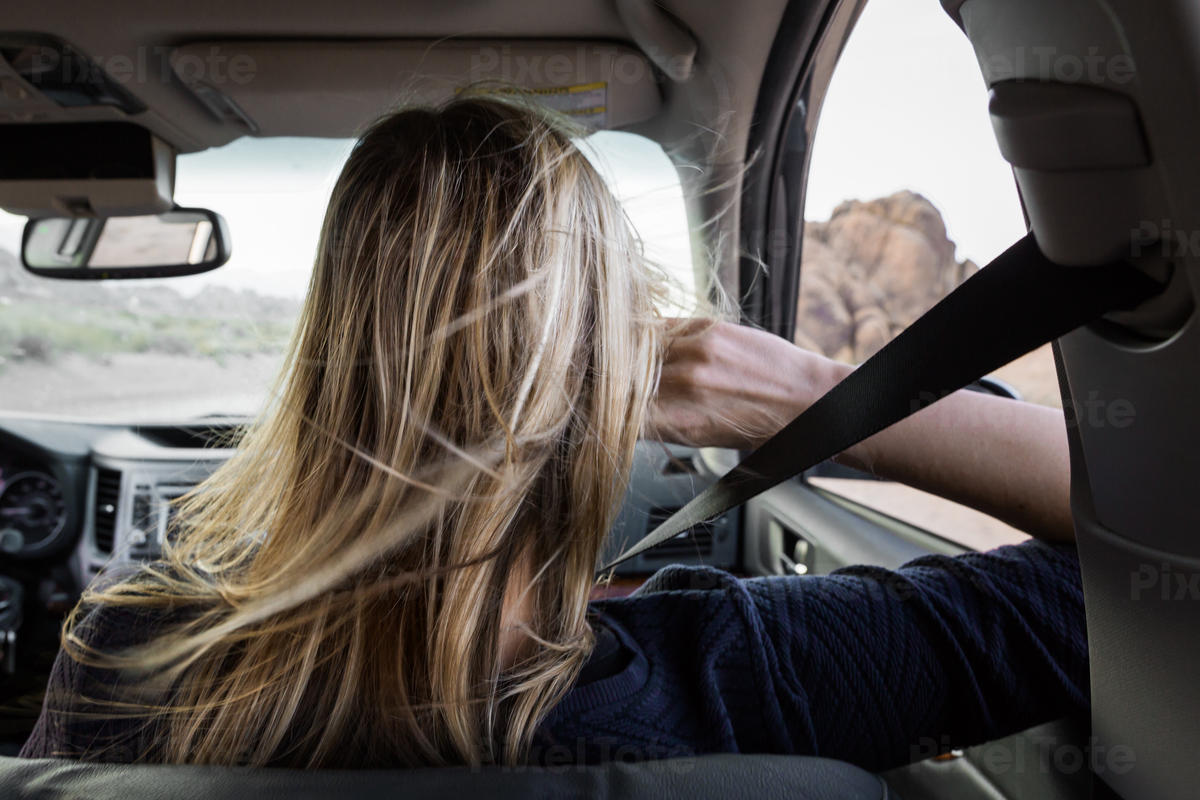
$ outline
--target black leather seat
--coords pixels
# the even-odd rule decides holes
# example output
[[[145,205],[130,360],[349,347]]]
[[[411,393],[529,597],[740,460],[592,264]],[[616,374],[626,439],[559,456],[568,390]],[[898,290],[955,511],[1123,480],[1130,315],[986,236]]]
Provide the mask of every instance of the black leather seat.
[[[480,797],[529,799],[575,797],[662,800],[727,800],[733,798],[808,800],[897,800],[880,778],[843,762],[810,757],[757,755],[716,755],[638,763],[615,763],[586,767],[382,770],[363,771],[345,770],[311,771],[185,766],[95,764],[64,760],[0,758],[0,795],[9,800],[48,800],[52,798],[86,798],[90,800],[195,800],[214,798],[229,800],[380,798],[448,797],[457,800]]]

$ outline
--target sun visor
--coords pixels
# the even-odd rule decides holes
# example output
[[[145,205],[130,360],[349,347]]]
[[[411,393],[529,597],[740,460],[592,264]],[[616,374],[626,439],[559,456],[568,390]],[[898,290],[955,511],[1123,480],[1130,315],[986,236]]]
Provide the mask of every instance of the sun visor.
[[[175,151],[140,125],[123,122],[80,122],[0,125],[0,152],[20,154],[19,158],[0,159],[0,207],[14,214],[36,217],[57,216],[120,216],[154,214],[172,209],[175,166]]]
[[[656,115],[662,104],[655,69],[640,51],[613,43],[566,41],[373,40],[344,42],[310,41],[250,41],[194,43],[175,48],[170,60],[177,75],[218,118],[261,136],[351,137],[361,132],[369,122],[390,108],[441,103],[470,86],[507,87],[529,91],[550,108],[565,112],[590,129],[620,128]]]

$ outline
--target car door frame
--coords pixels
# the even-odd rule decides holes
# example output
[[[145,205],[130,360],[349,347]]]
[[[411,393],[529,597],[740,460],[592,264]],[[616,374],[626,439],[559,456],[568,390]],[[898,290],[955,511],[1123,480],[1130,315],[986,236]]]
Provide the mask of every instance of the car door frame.
[[[842,49],[866,3],[880,0],[831,0],[816,14],[800,0],[790,2],[761,84],[746,162],[746,190],[741,209],[743,255],[739,274],[743,323],[758,326],[791,340],[794,335],[801,266],[805,194],[811,144],[819,120],[820,108]],[[745,505],[742,530],[744,567],[757,574],[822,573],[850,564],[865,563],[895,568],[914,557],[934,553],[953,555],[969,551],[965,546],[809,483],[801,475],[758,496]],[[983,745],[916,762],[883,775],[890,787],[906,795],[949,800],[982,800],[1014,796],[1062,799],[1090,797],[1092,782],[1090,773],[1070,774],[1051,769],[995,770],[996,756],[1009,759],[1066,748],[1082,752],[1090,733],[1086,720],[1059,720]],[[815,30],[809,27],[815,18],[822,20]]]
[[[740,207],[741,251],[738,292],[742,322],[790,339],[794,338],[802,265],[805,197],[812,145],[826,93],[841,54],[859,16],[869,0],[824,0],[819,5],[791,0],[784,14],[760,84],[745,159],[744,189]],[[743,567],[755,574],[820,573],[851,564],[870,563],[894,568],[916,557],[932,553],[959,554],[969,548],[875,509],[810,484],[801,477],[786,482],[747,503],[743,523]]]

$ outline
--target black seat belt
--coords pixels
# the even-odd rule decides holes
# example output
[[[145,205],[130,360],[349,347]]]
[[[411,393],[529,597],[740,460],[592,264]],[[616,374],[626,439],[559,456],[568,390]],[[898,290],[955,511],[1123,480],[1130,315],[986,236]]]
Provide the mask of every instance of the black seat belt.
[[[818,464],[1036,348],[1098,318],[1105,313],[1135,306],[1162,289],[1158,283],[1124,262],[1092,267],[1065,267],[1046,259],[1030,233],[963,283],[717,481],[601,570],[605,571],[743,503],[787,479]]]

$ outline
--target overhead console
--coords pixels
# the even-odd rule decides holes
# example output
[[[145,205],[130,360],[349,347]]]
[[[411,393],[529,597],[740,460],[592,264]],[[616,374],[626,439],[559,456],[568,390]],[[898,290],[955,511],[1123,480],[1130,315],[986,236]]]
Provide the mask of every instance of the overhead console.
[[[69,42],[49,34],[0,30],[0,131],[25,125],[73,125],[85,123],[124,123],[140,126],[174,151],[190,151],[228,142],[238,133],[225,133],[176,82],[165,56],[170,48],[150,46],[142,47],[134,54],[116,53],[100,59]],[[158,107],[152,107],[144,100],[152,98],[160,102]],[[164,96],[174,102],[162,105]]]
[[[0,122],[42,122],[65,121],[64,109],[89,109],[93,119],[115,119],[145,111],[145,105],[97,64],[67,42],[49,35],[20,33],[0,33],[0,61],[5,67],[0,70]],[[77,116],[71,116],[73,122],[81,119]]]
[[[11,157],[0,159],[0,208],[24,216],[106,216],[158,213],[172,208],[175,149],[152,130],[155,118],[125,84],[69,43],[49,35],[0,32],[0,151]]]
[[[128,122],[110,121],[70,123],[38,123],[0,126],[0,153],[21,153],[21,157],[0,160],[0,207],[12,213],[32,217],[89,217],[152,214],[168,211],[173,207],[175,153],[167,144],[140,125]]]

